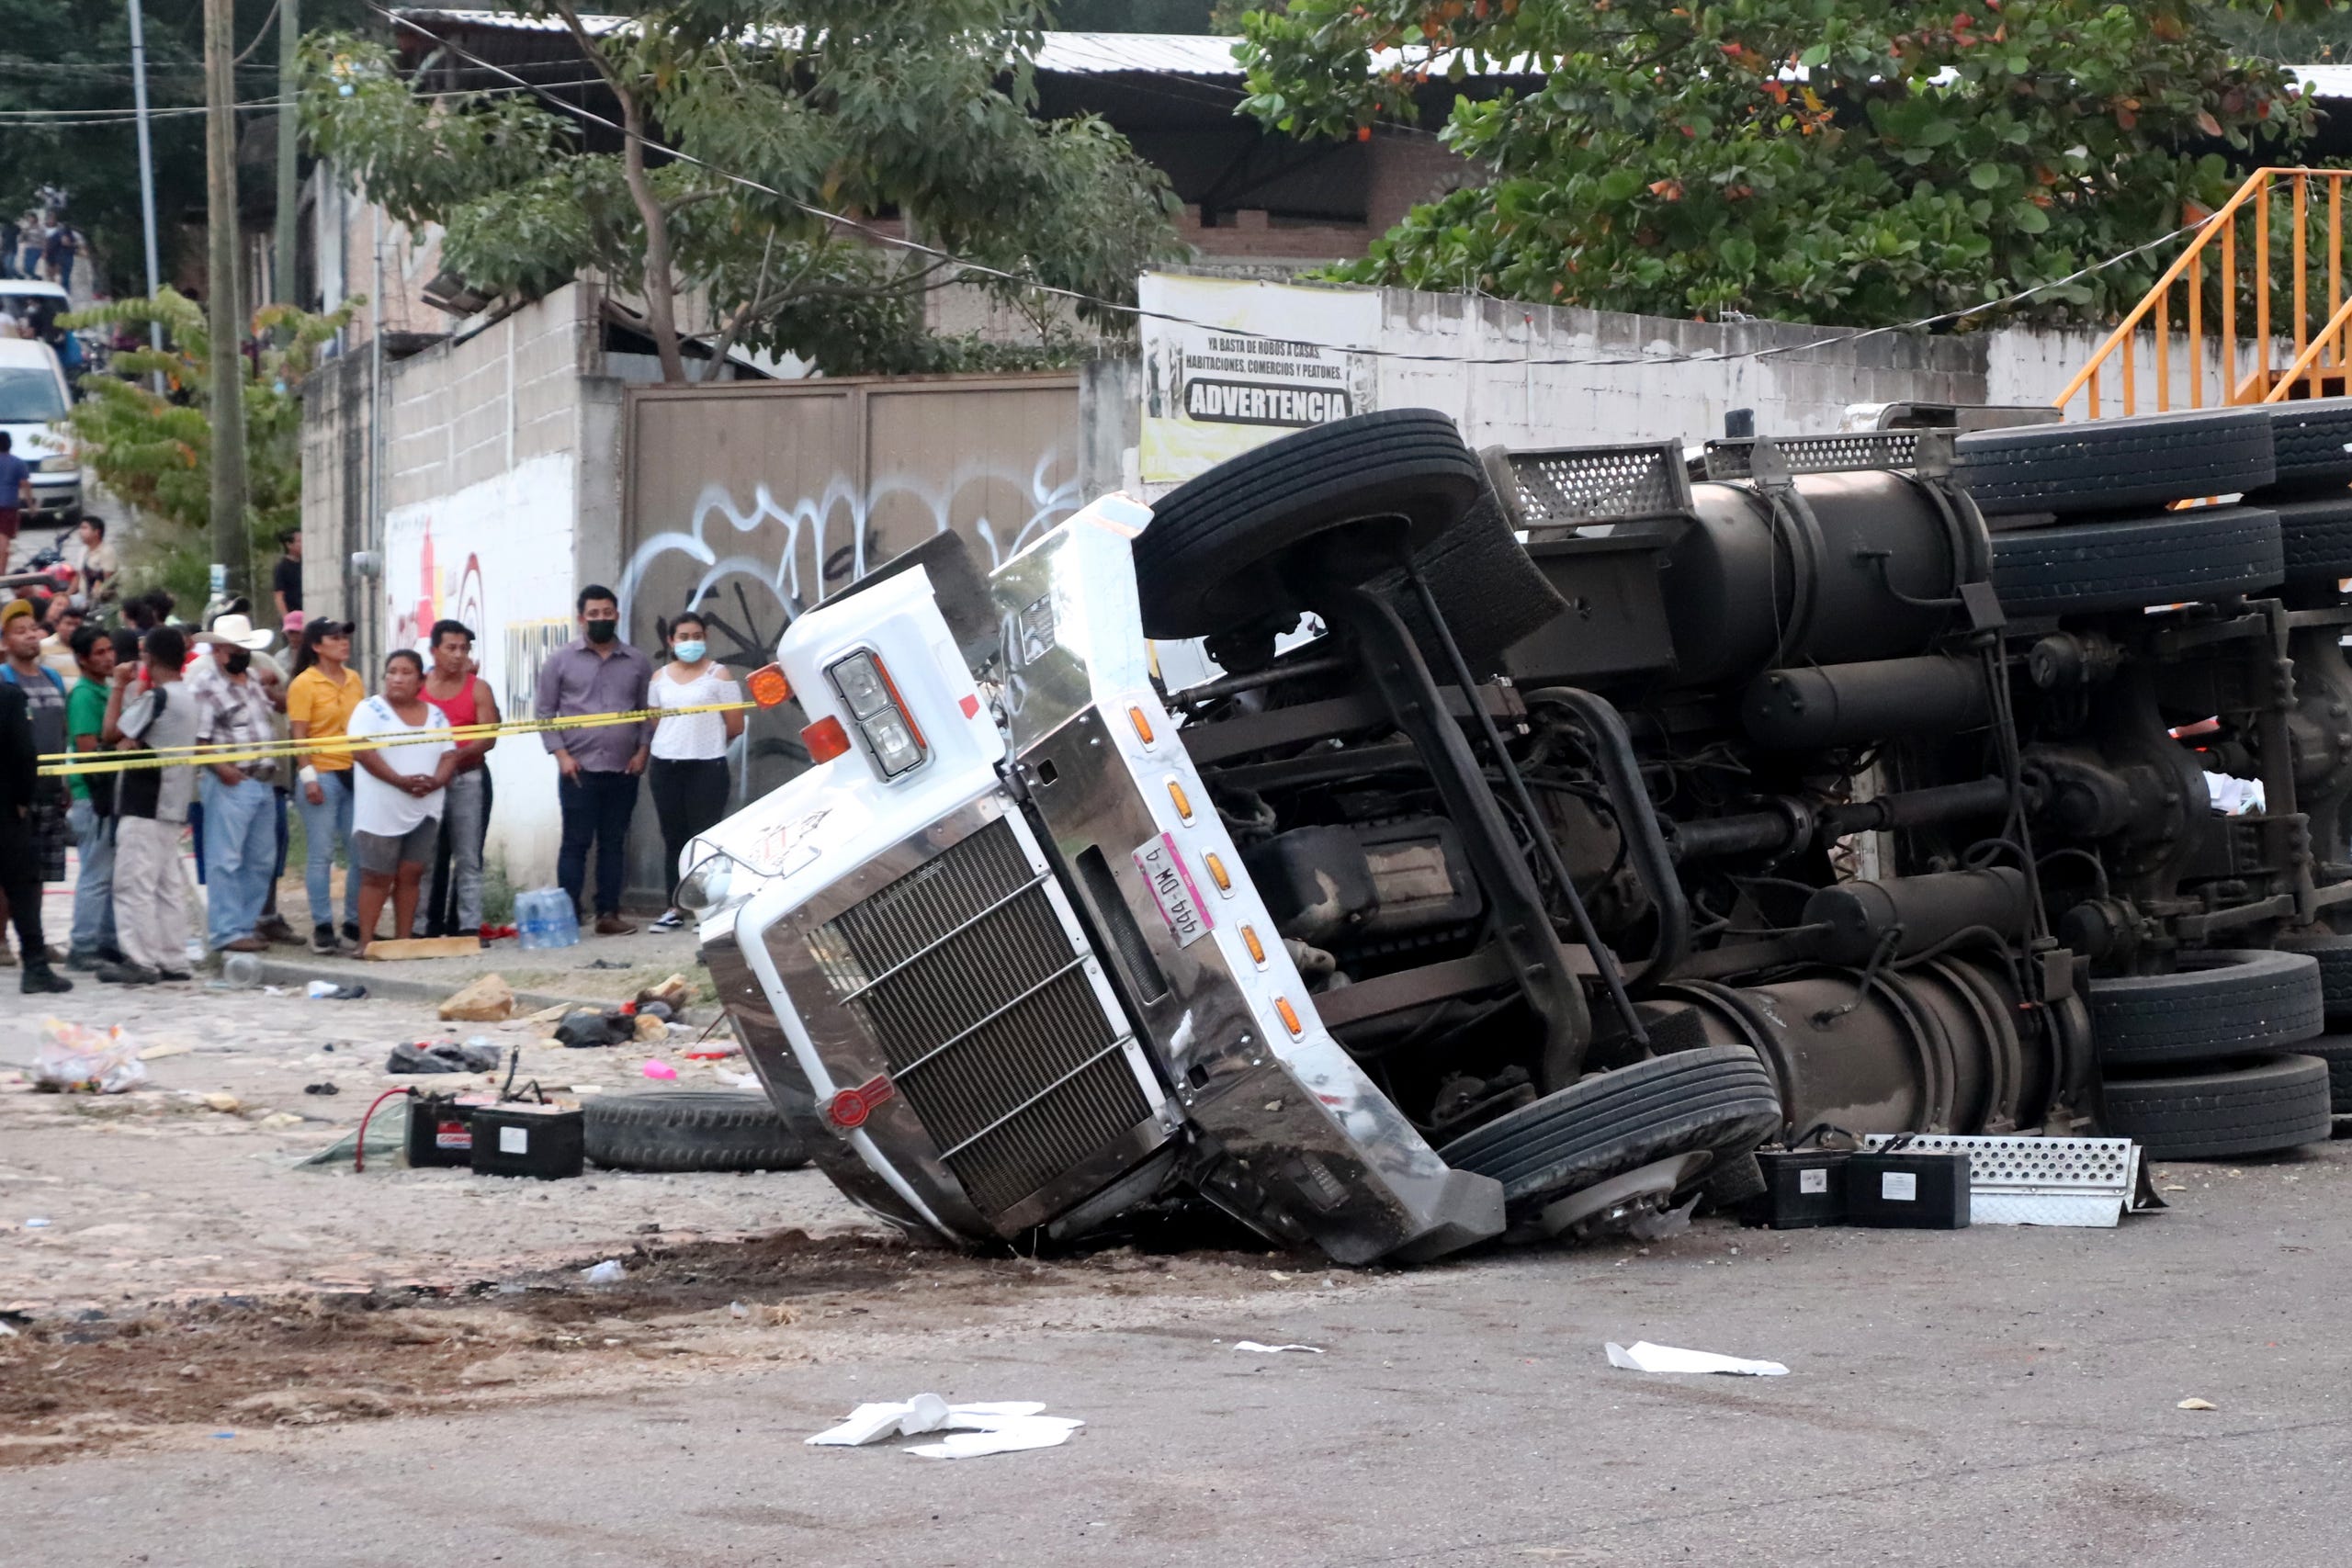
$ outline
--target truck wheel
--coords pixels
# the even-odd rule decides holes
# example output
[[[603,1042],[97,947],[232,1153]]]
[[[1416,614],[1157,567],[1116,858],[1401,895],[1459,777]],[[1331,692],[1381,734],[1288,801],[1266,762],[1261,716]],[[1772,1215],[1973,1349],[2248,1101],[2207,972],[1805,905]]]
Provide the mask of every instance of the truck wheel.
[[[2332,1130],[2328,1064],[2307,1055],[2263,1056],[2221,1067],[2190,1068],[2156,1076],[2106,1080],[2104,1132],[2135,1139],[2154,1159],[2220,1158],[2286,1149],[2329,1139]]]
[[[2324,495],[2295,500],[2265,502],[2279,518],[2286,581],[2332,582],[2352,575],[2352,491],[2339,486]]]
[[[725,1091],[655,1090],[583,1101],[585,1156],[605,1168],[651,1172],[699,1172],[795,1169],[807,1163],[808,1154],[765,1094]]]
[[[2283,551],[2278,517],[2263,507],[2202,507],[2145,517],[2071,524],[1993,535],[1993,581],[2004,607],[2020,616],[2135,610],[2147,606],[2203,600],[2274,586],[2285,580]]]
[[[1704,1150],[1720,1156],[1747,1151],[1780,1127],[1782,1117],[1774,1080],[1766,1066],[1746,1046],[1726,1044],[1675,1053],[1590,1077],[1497,1119],[1439,1149],[1448,1165],[1492,1177],[1503,1184],[1507,1211],[1515,1216],[1608,1178],[1678,1155]]]
[[[2291,1047],[2320,1033],[2324,1027],[2322,973],[2319,963],[2307,954],[2249,949],[2182,953],[2177,973],[2096,978],[2089,982],[2089,1006],[2099,1058],[2109,1066],[2201,1062]]]
[[[2352,937],[2314,932],[2282,934],[2273,943],[2279,952],[2309,956],[2318,964],[2324,1010],[2329,1018],[2343,1017],[2352,1021]]]
[[[1181,638],[1236,631],[1303,606],[1272,566],[1275,558],[1318,535],[1369,518],[1402,518],[1399,549],[1419,550],[1435,539],[1477,498],[1481,481],[1480,467],[1447,415],[1424,409],[1367,413],[1298,432],[1228,460],[1163,497],[1133,549],[1143,630],[1153,637]],[[1397,562],[1394,554],[1364,564],[1365,579]]]
[[[2325,488],[2340,491],[2352,481],[2352,397],[2336,397],[2262,405],[2271,423],[2276,478],[2263,498],[2306,495]]]
[[[2244,493],[2272,483],[2276,474],[2269,417],[2259,409],[2188,411],[2074,423],[2006,428],[1963,434],[1955,439],[1954,476],[1987,516],[2043,513],[2076,515],[2126,512],[2192,498]]]
[[[2324,1034],[2316,1038],[2300,1043],[2294,1048],[2296,1054],[2315,1057],[2324,1062],[2329,1069],[2331,1103],[2334,1113],[2340,1115],[2352,1114],[2352,1034]]]

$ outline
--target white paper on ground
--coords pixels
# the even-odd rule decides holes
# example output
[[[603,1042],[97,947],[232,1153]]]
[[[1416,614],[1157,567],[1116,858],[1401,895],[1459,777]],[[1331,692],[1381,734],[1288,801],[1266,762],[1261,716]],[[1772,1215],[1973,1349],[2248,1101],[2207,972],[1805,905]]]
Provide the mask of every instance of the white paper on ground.
[[[1318,1354],[1326,1353],[1321,1348],[1295,1343],[1273,1345],[1264,1344],[1252,1340],[1236,1341],[1232,1348],[1236,1351],[1265,1353],[1297,1352]]]
[[[842,1424],[805,1439],[809,1445],[862,1446],[893,1436],[912,1436],[944,1431],[956,1433],[942,1442],[908,1450],[930,1458],[962,1458],[1057,1445],[1084,1424],[1074,1418],[1044,1416],[1042,1402],[979,1402],[951,1405],[935,1393],[923,1393],[908,1401],[861,1404]]]
[[[1664,1373],[1718,1373],[1756,1376],[1787,1376],[1789,1369],[1777,1362],[1740,1359],[1711,1352],[1660,1346],[1642,1340],[1629,1348],[1611,1342],[1604,1346],[1611,1365],[1619,1369]]]
[[[1000,1418],[1001,1424],[986,1430],[955,1432],[939,1442],[918,1445],[905,1450],[916,1456],[935,1459],[961,1459],[1057,1446],[1066,1441],[1084,1422],[1072,1418],[1032,1416]]]

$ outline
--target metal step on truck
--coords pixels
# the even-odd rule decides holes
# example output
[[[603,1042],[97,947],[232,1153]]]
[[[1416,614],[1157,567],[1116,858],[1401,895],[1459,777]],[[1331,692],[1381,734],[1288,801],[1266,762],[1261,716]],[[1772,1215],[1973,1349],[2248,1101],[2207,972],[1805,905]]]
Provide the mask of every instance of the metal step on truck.
[[[2352,1008],[2352,943],[2327,919],[2351,895],[2352,676],[2339,652],[2352,560],[2352,405],[2334,400],[2072,425],[1974,420],[1815,437],[1474,454],[1440,413],[1370,413],[1275,440],[1146,505],[1105,496],[986,576],[945,534],[797,617],[778,646],[813,766],[689,846],[678,889],[746,1055],[828,1175],[859,1204],[912,1234],[967,1246],[1069,1240],[1150,1202],[1208,1201],[1271,1240],[1351,1263],[1426,1260],[1499,1235],[1589,1237],[1696,1198],[1729,1204],[1756,1187],[1755,1148],[1813,1132],[2132,1135],[2154,1157],[2225,1157],[2326,1138],[2352,1056],[2325,1029]],[[1217,673],[1170,691],[1154,649],[1197,638]]]

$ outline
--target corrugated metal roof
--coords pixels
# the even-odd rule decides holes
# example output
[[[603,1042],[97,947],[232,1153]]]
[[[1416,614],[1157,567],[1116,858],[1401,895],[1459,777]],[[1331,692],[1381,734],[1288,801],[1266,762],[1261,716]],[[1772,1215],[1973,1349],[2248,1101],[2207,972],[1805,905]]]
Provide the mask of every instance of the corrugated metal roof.
[[[1238,79],[1245,73],[1232,55],[1238,39],[1228,36],[1150,33],[1048,31],[1034,60],[1038,70],[1062,75],[1148,74]],[[427,28],[437,26],[519,34],[561,34],[567,30],[560,20],[482,9],[406,7],[395,14]],[[631,17],[583,14],[582,23],[592,34],[605,34],[630,26]],[[1401,62],[1418,65],[1427,50],[1381,51],[1372,62],[1376,69]],[[1472,75],[1510,74],[1507,67]]]

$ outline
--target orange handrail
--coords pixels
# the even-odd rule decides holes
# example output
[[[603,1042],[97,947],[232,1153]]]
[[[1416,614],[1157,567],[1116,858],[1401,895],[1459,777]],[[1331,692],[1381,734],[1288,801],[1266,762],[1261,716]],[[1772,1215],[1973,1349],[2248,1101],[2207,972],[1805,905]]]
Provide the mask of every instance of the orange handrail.
[[[2341,384],[2352,376],[2352,312],[2345,311],[2343,187],[2352,170],[2280,166],[2255,170],[2220,209],[2197,220],[2187,243],[2135,307],[2114,327],[2052,402],[2063,410],[2081,395],[2087,417],[2098,419],[2118,403],[2124,413],[2139,412],[2145,394],[2138,380],[2143,363],[2154,368],[2154,408],[2160,412],[2175,407],[2176,358],[2186,358],[2188,407],[2276,400],[2297,394],[2321,396],[2324,378]],[[2252,307],[2251,366],[2240,375],[2239,310],[2242,295]],[[2207,292],[2210,284],[2222,306],[2213,365],[2209,365]],[[2275,214],[2284,214],[2290,230],[2284,252],[2274,259]],[[2186,355],[2174,355],[2174,321],[2186,321]],[[2325,182],[2324,215],[2310,198],[2312,180]],[[2101,379],[2111,364],[2121,379],[2111,400]],[[2325,323],[2314,321],[2324,267]],[[2273,203],[2274,186],[2283,180],[2288,201]],[[2138,338],[2151,333],[2153,355],[2142,355]],[[2283,350],[2292,361],[2283,374],[2274,367]],[[2177,287],[2186,294],[2177,310],[2172,293]],[[2208,380],[2218,370],[2218,384],[2208,397]],[[2251,228],[2242,247],[2237,231]]]

